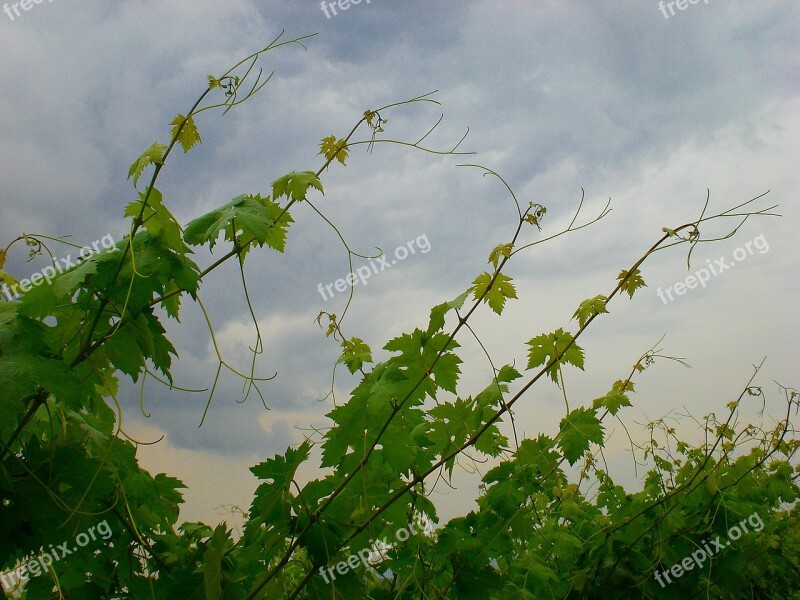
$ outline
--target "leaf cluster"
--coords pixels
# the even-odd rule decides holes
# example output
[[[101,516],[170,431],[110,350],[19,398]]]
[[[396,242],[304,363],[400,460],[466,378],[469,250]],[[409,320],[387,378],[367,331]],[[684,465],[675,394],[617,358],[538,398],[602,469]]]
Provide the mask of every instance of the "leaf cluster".
[[[599,221],[607,212],[576,226],[582,202],[567,229],[530,243],[521,236],[540,233],[546,207],[533,203],[520,214],[514,235],[491,250],[486,270],[457,298],[433,306],[427,322],[384,343],[383,361],[364,338],[345,335],[341,317],[328,313],[327,337],[341,345],[338,362],[359,379],[348,398],[326,412],[328,427],[250,469],[258,484],[240,536],[225,526],[178,522],[183,483],[165,474],[150,475],[136,460],[138,443],[125,434],[117,398],[121,376],[143,383],[148,376],[174,388],[171,371],[177,351],[168,338],[164,319],[179,319],[182,298],[197,304],[207,319],[219,366],[208,401],[209,405],[223,366],[243,378],[249,390],[268,378],[238,371],[221,356],[199,288],[228,259],[237,260],[256,332],[253,363],[262,349],[261,334],[246,287],[245,258],[254,246],[284,252],[293,220],[289,208],[311,205],[310,190],[324,191],[319,175],[335,159],[343,165],[353,144],[372,143],[388,121],[370,109],[359,120],[372,130],[369,141],[327,136],[319,146],[326,163],[316,171],[293,171],[273,181],[269,194],[243,194],[181,226],[155,185],[176,143],[187,153],[201,143],[194,117],[209,108],[231,109],[261,89],[260,74],[246,97],[236,99],[262,53],[285,44],[278,39],[219,77],[209,76],[207,88],[191,109],[171,120],[168,144],[153,143],[129,168],[137,198],[124,209],[131,231],[111,251],[89,257],[13,302],[0,302],[0,568],[10,569],[61,539],[70,540],[105,518],[114,536],[53,565],[47,574],[30,580],[19,593],[24,598],[283,598],[450,598],[454,599],[559,598],[797,597],[799,565],[797,435],[790,418],[800,402],[797,390],[780,386],[787,410],[771,429],[738,421],[742,398],[765,395],[752,376],[721,421],[709,414],[701,423],[702,443],[682,437],[664,419],[647,423],[648,442],[634,449],[634,457],[648,466],[639,491],[629,491],[614,481],[603,459],[613,426],[633,404],[634,377],[665,355],[651,348],[607,392],[570,410],[565,378],[585,369],[588,360],[577,340],[622,292],[630,299],[645,283],[640,267],[653,252],[667,245],[698,242],[700,225],[709,219],[742,216],[733,209],[672,228],[636,262],[621,271],[613,289],[580,302],[573,314],[579,330],[531,333],[524,373],[514,366],[525,348],[507,349],[513,356],[498,368],[488,352],[481,382],[476,389],[462,383],[461,335],[479,336],[470,318],[486,305],[499,316],[518,291],[506,269],[516,253]],[[564,395],[565,411],[556,431],[520,437],[514,419],[514,404],[534,399],[528,390],[550,379]],[[442,523],[432,498],[438,486],[452,484],[457,468],[482,472],[475,510]],[[733,526],[745,522],[753,529],[710,559],[714,566],[661,586],[654,575],[677,564],[711,538],[728,539]],[[204,270],[191,258],[204,247],[210,251],[220,244],[226,252]],[[152,166],[151,181],[140,192],[139,179]],[[214,93],[225,96],[218,104],[202,104]],[[309,465],[317,462],[316,477],[308,479]],[[433,101],[425,95],[405,102]]]

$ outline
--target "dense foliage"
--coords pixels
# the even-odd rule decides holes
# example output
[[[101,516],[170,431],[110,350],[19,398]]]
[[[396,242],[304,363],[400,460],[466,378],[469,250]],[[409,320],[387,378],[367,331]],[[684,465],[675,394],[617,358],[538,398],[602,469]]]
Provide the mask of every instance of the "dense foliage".
[[[346,402],[329,410],[330,428],[250,469],[260,481],[239,540],[222,524],[178,523],[182,483],[164,474],[152,475],[137,465],[136,445],[123,435],[117,395],[120,377],[155,377],[171,384],[170,368],[177,351],[166,336],[162,319],[179,317],[182,301],[200,302],[199,290],[219,265],[235,259],[244,273],[245,258],[255,247],[283,253],[293,220],[289,210],[312,204],[313,193],[324,191],[320,176],[334,161],[345,165],[350,147],[398,142],[424,151],[458,155],[458,145],[446,151],[381,137],[390,109],[433,100],[427,95],[365,112],[348,136],[327,136],[319,146],[324,163],[316,170],[295,171],[275,180],[267,193],[244,194],[183,226],[173,217],[155,185],[176,144],[186,153],[200,142],[196,115],[213,107],[226,111],[257,93],[266,82],[254,68],[264,52],[299,41],[281,42],[280,38],[219,77],[209,76],[207,88],[187,113],[175,116],[167,145],[153,144],[131,166],[129,174],[139,198],[125,208],[131,231],[109,251],[95,253],[0,306],[0,568],[8,572],[47,553],[52,563],[26,569],[30,579],[14,593],[28,599],[323,598],[800,598],[797,467],[792,464],[799,442],[790,420],[800,401],[795,388],[777,386],[786,408],[769,429],[738,422],[740,402],[768,395],[757,385],[758,367],[727,405],[724,416],[699,419],[701,444],[681,439],[674,426],[662,420],[648,424],[649,442],[638,453],[652,465],[639,492],[626,491],[612,480],[602,457],[609,422],[632,404],[636,378],[656,360],[671,359],[652,347],[592,402],[571,407],[564,379],[588,360],[577,341],[596,318],[606,318],[612,302],[629,301],[644,284],[641,266],[654,251],[673,245],[696,245],[706,222],[731,219],[733,232],[749,216],[767,216],[772,207],[745,212],[750,202],[668,229],[601,294],[576,304],[574,331],[533,332],[527,350],[525,369],[491,363],[493,375],[478,392],[460,390],[459,336],[473,335],[468,321],[480,309],[500,313],[518,294],[506,267],[518,253],[601,220],[608,210],[579,225],[580,205],[567,229],[539,238],[547,208],[533,203],[522,206],[507,188],[520,216],[513,236],[493,249],[486,268],[458,298],[434,306],[419,327],[385,343],[388,359],[374,364],[369,344],[346,334],[341,316],[319,314],[330,338],[342,345],[340,364],[362,378]],[[435,479],[450,477],[460,460],[488,457],[495,466],[484,475],[476,511],[442,524],[428,495]],[[513,407],[535,384],[560,386],[566,409],[557,431],[520,440],[513,428]],[[225,245],[228,251],[205,269],[197,266],[191,248]],[[295,473],[320,447],[320,476],[302,485]],[[220,355],[217,379],[224,367],[238,374],[258,394],[264,378],[237,370]],[[20,239],[37,251],[43,239],[25,235]],[[74,553],[59,541],[86,540]],[[97,536],[104,522],[113,534]]]

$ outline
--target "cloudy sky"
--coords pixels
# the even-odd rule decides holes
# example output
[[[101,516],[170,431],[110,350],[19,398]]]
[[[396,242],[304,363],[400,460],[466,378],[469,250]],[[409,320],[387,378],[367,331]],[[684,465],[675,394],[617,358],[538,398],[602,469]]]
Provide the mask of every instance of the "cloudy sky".
[[[447,151],[466,133],[461,156],[437,155],[391,144],[354,146],[347,166],[334,165],[322,176],[326,195],[311,198],[357,253],[396,256],[395,249],[411,242],[417,251],[357,286],[342,328],[379,349],[388,339],[426,323],[430,306],[458,296],[485,267],[488,252],[514,235],[516,208],[500,182],[460,163],[479,163],[500,172],[521,200],[547,206],[543,232],[526,231],[524,240],[533,241],[567,227],[585,189],[581,223],[591,220],[611,197],[611,212],[597,224],[518,254],[507,267],[519,294],[500,319],[486,307],[474,318],[473,327],[497,364],[526,364],[526,340],[561,327],[576,329],[570,317],[581,300],[611,291],[620,270],[632,264],[663,232],[698,217],[708,193],[710,215],[767,192],[755,207],[777,206],[782,217],[751,218],[732,239],[698,246],[687,271],[685,246],[657,253],[642,269],[647,286],[630,300],[617,298],[582,338],[587,370],[567,372],[571,407],[586,405],[627,374],[638,357],[662,338],[663,354],[685,357],[691,368],[662,359],[638,377],[634,408],[622,414],[624,423],[642,440],[641,422],[666,415],[722,413],[766,356],[757,381],[767,393],[766,426],[782,413],[782,400],[775,382],[798,387],[798,271],[800,95],[798,52],[800,5],[791,1],[758,2],[705,0],[679,8],[651,0],[608,2],[375,0],[322,7],[318,1],[46,1],[0,13],[0,248],[22,232],[67,236],[82,244],[127,231],[121,211],[136,195],[126,176],[129,164],[154,141],[168,142],[169,120],[190,108],[211,74],[218,75],[286,30],[283,39],[318,34],[304,42],[267,53],[259,64],[274,77],[259,94],[226,115],[209,110],[196,119],[204,143],[187,155],[174,153],[158,183],[168,206],[183,224],[242,193],[269,193],[271,181],[292,170],[317,170],[320,138],[345,135],[364,111],[431,92],[440,104],[420,103],[387,109],[384,138],[415,142],[445,115],[425,145]],[[151,381],[145,389],[144,416],[133,385],[123,390],[124,428],[141,441],[164,440],[139,452],[144,465],[179,477],[189,485],[183,518],[238,522],[226,509],[246,506],[257,483],[246,468],[302,439],[311,426],[324,426],[337,347],[313,321],[321,310],[342,315],[348,293],[324,299],[317,289],[348,274],[348,255],[336,233],[309,205],[298,205],[285,255],[253,251],[246,262],[249,290],[266,345],[257,372],[278,377],[263,385],[268,411],[254,395],[241,404],[241,380],[225,375],[202,428],[198,428],[208,394],[170,391]],[[255,335],[236,268],[221,268],[207,278],[202,294],[227,361],[246,370]],[[168,325],[181,357],[172,372],[179,386],[210,387],[217,364],[206,323],[197,306],[185,306],[181,323]],[[544,380],[517,404],[516,427],[521,436],[553,432],[564,410],[558,387]],[[465,464],[451,489],[440,485],[433,497],[445,518],[470,510],[478,476]],[[491,370],[476,341],[464,337],[462,395],[474,394],[488,384]],[[621,425],[610,423],[609,463],[619,480],[635,486],[635,474]],[[733,265],[701,286],[662,302],[657,293],[721,258]],[[15,245],[5,268],[20,279],[42,268]],[[336,379],[337,402],[345,400],[355,381],[339,368]],[[717,238],[734,222],[710,223],[700,233]],[[201,250],[195,260],[205,268],[215,257]],[[761,401],[742,412],[753,419]]]

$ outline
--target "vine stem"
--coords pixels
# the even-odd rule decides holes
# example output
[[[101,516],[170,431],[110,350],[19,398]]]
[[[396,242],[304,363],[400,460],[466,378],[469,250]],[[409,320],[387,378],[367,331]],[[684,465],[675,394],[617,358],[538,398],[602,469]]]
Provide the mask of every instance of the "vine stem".
[[[543,367],[475,433],[458,447],[439,459],[425,471],[415,475],[361,523],[355,526],[339,544],[340,548],[363,531],[376,519],[410,490],[474,444],[495,423],[545,374],[555,365],[559,363],[561,359],[593,321],[599,313],[595,313],[589,317],[565,347],[559,352]],[[326,500],[316,512],[317,519],[310,519],[309,523],[293,541],[281,561],[251,591],[246,598],[251,600],[279,571],[286,564],[308,530],[357,472],[361,470],[366,463],[367,456],[360,460],[354,471],[346,476],[345,481]],[[628,281],[649,256],[655,252],[665,241],[675,234],[668,232],[659,238],[633,265],[607,296],[607,302],[620,292]],[[742,216],[729,214],[730,210],[711,217],[702,217],[697,221],[690,222],[675,228],[672,232],[678,232],[690,228],[695,228],[698,222],[726,216]],[[310,580],[319,565],[315,562],[289,598],[294,599],[297,594]],[[477,301],[464,318],[459,319],[459,323],[445,346],[446,349],[461,326],[477,307],[481,301]],[[379,442],[380,435],[387,429],[388,425],[384,425],[370,450],[370,455]],[[510,257],[504,257],[497,269],[492,284],[502,268]],[[758,199],[754,198],[734,208],[738,208]],[[763,211],[745,214],[745,219],[752,214],[763,214]],[[393,419],[397,411],[394,409],[388,420]]]
[[[340,495],[350,482],[364,467],[391,423],[407,400],[428,377],[423,375],[405,397],[392,406],[392,410],[367,451],[356,466],[336,489],[309,518],[309,522],[294,539],[278,564],[266,574],[264,578],[251,590],[245,600],[251,600],[263,589],[288,561],[313,524],[317,521],[327,507]],[[472,442],[457,449],[421,475],[415,475],[410,482],[406,485],[364,523],[360,525],[342,542],[343,544],[362,531],[380,514],[417,484],[421,482],[447,462],[475,443],[476,439]],[[473,306],[463,317],[459,316],[458,322],[441,351],[434,357],[429,369],[434,367],[443,353],[448,349],[460,330],[464,326],[492,288],[497,278],[513,253],[509,253],[499,263],[489,283],[483,293],[475,299]],[[511,248],[516,243],[526,216],[533,206],[524,212],[519,211],[519,220],[511,242]],[[513,200],[519,209],[519,203],[508,185],[498,173],[479,165],[463,165],[483,168],[486,172],[499,178],[511,193]],[[316,568],[312,568],[297,589],[302,588],[313,575]],[[510,410],[511,403],[504,404],[500,414]],[[607,206],[594,221],[598,220],[607,214]],[[577,213],[567,229],[571,229],[577,217]],[[577,212],[579,212],[583,201],[583,196]],[[488,429],[488,424],[478,436]]]

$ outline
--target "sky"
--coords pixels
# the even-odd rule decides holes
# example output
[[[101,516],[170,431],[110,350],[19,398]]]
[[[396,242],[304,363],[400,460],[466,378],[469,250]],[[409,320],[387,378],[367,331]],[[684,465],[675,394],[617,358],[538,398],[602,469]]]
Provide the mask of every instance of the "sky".
[[[430,307],[460,295],[485,268],[490,249],[510,240],[516,227],[517,209],[503,184],[471,163],[500,173],[524,207],[531,201],[547,207],[541,233],[529,227],[522,236],[529,243],[567,228],[585,194],[577,225],[593,220],[610,199],[611,212],[590,226],[520,252],[506,267],[518,291],[500,318],[485,306],[472,319],[473,330],[496,364],[526,365],[528,339],[561,327],[575,331],[574,310],[582,300],[613,290],[618,272],[634,263],[664,232],[698,218],[708,197],[707,215],[718,213],[766,193],[751,206],[782,215],[750,218],[730,239],[697,245],[687,270],[686,245],[655,253],[641,269],[648,287],[612,302],[581,338],[587,368],[565,372],[571,407],[584,406],[605,393],[652,346],[687,363],[662,358],[636,378],[635,404],[609,425],[606,458],[613,475],[632,489],[639,485],[623,423],[639,442],[647,436],[641,425],[663,416],[697,439],[698,432],[688,415],[722,414],[766,357],[756,380],[767,396],[763,418],[760,398],[742,407],[742,419],[772,425],[786,405],[777,384],[798,388],[798,270],[800,95],[800,5],[791,1],[618,2],[369,0],[334,3],[311,1],[47,1],[4,4],[0,28],[0,249],[23,232],[70,237],[81,245],[127,232],[123,208],[136,197],[127,168],[153,141],[168,142],[169,122],[204,91],[209,73],[217,76],[273,40],[315,36],[269,51],[257,63],[272,78],[259,93],[225,115],[210,109],[196,118],[203,143],[187,154],[173,153],[158,182],[166,204],[183,224],[242,194],[269,193],[272,181],[293,170],[318,170],[320,139],[347,134],[364,111],[425,95],[437,101],[399,105],[380,113],[388,120],[378,138],[414,143],[442,119],[422,145],[442,155],[391,143],[354,145],[346,167],[334,163],[321,177],[326,191],[295,207],[286,252],[253,251],[245,263],[249,294],[265,341],[256,372],[276,378],[263,384],[266,408],[256,395],[242,401],[242,381],[224,374],[200,428],[208,394],[169,390],[150,379],[139,404],[139,388],[129,382],[121,390],[123,429],[142,443],[138,455],[145,468],[179,477],[189,486],[181,519],[239,524],[258,482],[247,469],[328,424],[324,416],[335,402],[343,402],[357,381],[341,367],[332,375],[339,348],[314,321],[322,310],[341,316],[350,295],[332,287],[349,273],[348,254],[336,230],[356,253],[374,256],[381,248],[394,263],[357,284],[341,328],[369,343],[380,361],[387,340],[427,323]],[[230,364],[246,371],[255,334],[237,268],[227,264],[207,277],[201,292],[220,349]],[[185,301],[180,323],[168,322],[168,332],[179,353],[172,372],[178,386],[210,388],[218,361],[200,308]],[[543,380],[516,404],[515,425],[520,437],[554,433],[565,409],[560,389]],[[492,464],[462,463],[450,487],[439,484],[431,497],[444,520],[472,509],[479,478]],[[489,383],[492,369],[475,338],[463,337],[461,395],[474,395]],[[4,268],[20,280],[45,266],[15,245]],[[709,222],[700,231],[704,238],[722,237],[739,221]],[[691,289],[674,286],[718,264],[730,265]],[[204,269],[225,251],[199,249],[194,259]],[[57,245],[53,254],[67,256],[74,248]],[[353,139],[368,141],[371,133],[363,128]],[[299,476],[319,476],[311,464]],[[371,261],[355,258],[354,269]]]

